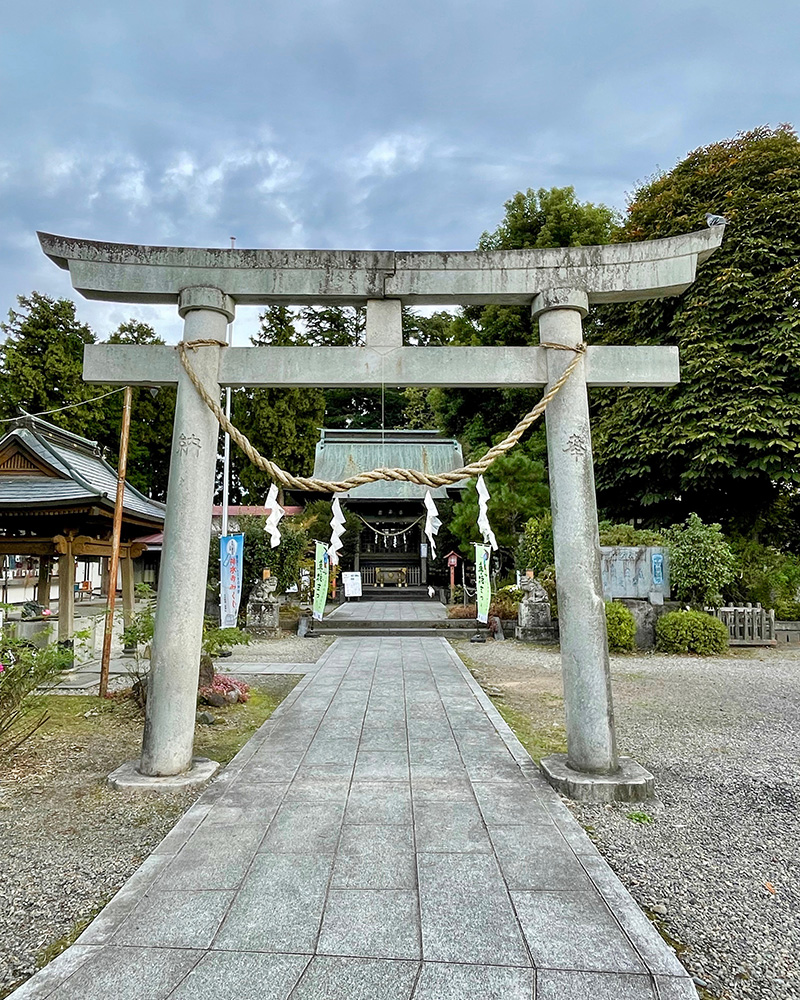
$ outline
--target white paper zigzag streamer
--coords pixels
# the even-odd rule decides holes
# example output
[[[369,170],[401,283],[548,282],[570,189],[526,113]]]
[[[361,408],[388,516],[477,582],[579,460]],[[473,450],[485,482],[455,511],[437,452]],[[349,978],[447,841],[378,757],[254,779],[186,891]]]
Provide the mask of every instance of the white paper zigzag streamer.
[[[424,532],[429,541],[432,559],[436,558],[436,549],[434,537],[437,534],[442,523],[430,491],[427,491],[424,499],[424,503],[427,512]]]
[[[479,501],[479,514],[477,523],[484,540],[484,544],[490,545],[493,550],[497,550],[498,547],[496,539],[489,522],[487,505],[490,495],[481,474],[477,481],[477,490]]]
[[[271,547],[274,548],[280,544],[281,538],[281,534],[278,525],[285,513],[284,508],[279,504],[277,499],[278,493],[278,487],[273,483],[270,487],[266,501],[266,506],[270,511],[265,524],[265,532],[269,532],[271,543]]]
[[[343,545],[341,540],[345,530],[345,519],[340,504],[339,498],[335,497],[331,504],[332,516],[330,524],[332,531],[330,544],[328,550],[331,565],[335,566],[339,564],[339,553]]]

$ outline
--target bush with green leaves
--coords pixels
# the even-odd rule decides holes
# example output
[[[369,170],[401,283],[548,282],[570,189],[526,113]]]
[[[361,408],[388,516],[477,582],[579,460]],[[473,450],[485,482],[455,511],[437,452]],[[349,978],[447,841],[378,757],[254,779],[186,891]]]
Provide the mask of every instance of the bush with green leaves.
[[[0,747],[6,753],[17,748],[37,730],[47,719],[48,715],[43,702],[43,693],[57,682],[60,672],[72,665],[73,650],[54,642],[38,649],[26,641],[9,636],[7,627],[0,641]]]
[[[615,524],[608,520],[599,521],[599,534],[601,546],[626,546],[630,547],[649,546],[662,546],[664,542],[664,532],[658,529],[638,529],[628,523]]]
[[[729,641],[728,629],[720,620],[705,612],[693,610],[670,612],[660,617],[656,624],[656,645],[658,650],[662,652],[686,654],[710,655],[723,653],[728,647]]]
[[[539,577],[554,564],[554,548],[552,522],[552,517],[549,512],[536,517],[530,518],[525,524],[515,555],[516,568],[523,573],[530,568],[534,571],[534,576]]]
[[[800,602],[796,601],[779,601],[775,603],[775,616],[778,621],[800,621]]]
[[[724,538],[720,524],[705,524],[696,513],[692,513],[684,524],[675,525],[665,533],[665,539],[670,551],[670,574],[673,597],[697,609],[721,605],[723,589],[734,580],[737,570],[736,559],[730,546]]]
[[[607,633],[608,637],[608,647],[611,652],[631,652],[635,647],[636,624],[632,613],[625,605],[614,601],[605,603]]]

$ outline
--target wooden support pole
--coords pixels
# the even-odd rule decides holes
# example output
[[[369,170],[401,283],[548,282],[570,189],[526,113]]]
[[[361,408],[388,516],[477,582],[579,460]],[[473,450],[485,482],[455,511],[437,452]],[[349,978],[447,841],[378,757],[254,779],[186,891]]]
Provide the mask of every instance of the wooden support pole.
[[[103,644],[99,690],[99,697],[104,698],[107,694],[114,612],[116,597],[116,585],[119,561],[119,554],[123,506],[130,424],[132,392],[131,387],[127,386],[124,394],[116,500],[113,526],[111,559],[110,560],[108,601]]]
[[[47,609],[49,609],[51,594],[52,557],[44,555],[39,557],[39,574],[36,595],[36,601]]]
[[[64,546],[66,551],[59,555],[58,639],[59,643],[67,642],[72,636],[74,629],[74,590],[75,576],[74,557],[72,549],[72,538],[67,538]]]
[[[132,557],[129,550],[127,556],[121,559],[123,614],[124,627],[127,628],[131,625],[134,611],[134,570]]]

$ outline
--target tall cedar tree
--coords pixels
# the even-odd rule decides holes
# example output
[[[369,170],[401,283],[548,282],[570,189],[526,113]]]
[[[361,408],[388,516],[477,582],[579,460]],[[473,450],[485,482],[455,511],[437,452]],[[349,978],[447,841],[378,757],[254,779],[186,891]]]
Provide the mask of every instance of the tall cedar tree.
[[[593,342],[612,344],[668,344],[680,347],[681,384],[664,390],[606,390],[593,396],[593,420],[599,501],[612,518],[642,517],[655,524],[684,520],[691,511],[743,533],[755,532],[780,507],[786,521],[786,502],[795,503],[800,472],[800,142],[793,129],[785,126],[773,130],[765,127],[696,150],[670,172],[635,191],[624,227],[615,239],[623,241],[665,237],[706,227],[705,213],[723,214],[729,222],[721,248],[699,268],[696,281],[682,297],[597,308],[587,334]]]
[[[82,378],[84,347],[97,339],[90,327],[77,321],[75,303],[67,299],[55,299],[34,291],[28,296],[18,296],[19,310],[10,310],[8,322],[0,325],[7,338],[0,348],[0,417],[7,419],[24,412],[35,413],[66,407],[61,412],[49,413],[42,418],[71,432],[99,442],[107,451],[107,457],[115,466],[117,461],[122,410],[122,392],[97,399],[112,387],[85,383]],[[129,481],[147,495],[162,500],[166,497],[175,389],[161,388],[156,401],[147,389],[136,389],[133,394],[128,472]],[[122,324],[109,339],[113,343],[163,344],[149,326],[132,320]]]

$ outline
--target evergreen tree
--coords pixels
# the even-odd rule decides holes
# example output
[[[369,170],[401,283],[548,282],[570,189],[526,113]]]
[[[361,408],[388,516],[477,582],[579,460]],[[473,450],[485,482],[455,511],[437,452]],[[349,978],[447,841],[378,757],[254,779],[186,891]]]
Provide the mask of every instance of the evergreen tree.
[[[156,388],[134,387],[132,392],[131,415],[127,478],[130,483],[146,495],[162,501],[166,499],[170,463],[176,394],[176,387],[164,385]],[[104,420],[96,431],[97,439],[108,448],[110,460],[116,467],[122,418],[123,394],[117,393],[104,400]],[[163,341],[149,325],[132,319],[121,324],[108,339],[108,343],[140,345],[164,345]]]
[[[29,296],[18,296],[19,310],[10,309],[8,321],[0,324],[0,328],[7,336],[0,348],[0,416],[7,419],[17,416],[22,412],[41,413],[85,401],[102,394],[104,388],[84,383],[82,377],[84,345],[94,343],[96,338],[89,326],[78,321],[75,312],[75,303],[67,299],[55,299],[35,291]],[[43,419],[77,434],[92,437],[104,415],[103,400],[46,415]]]

